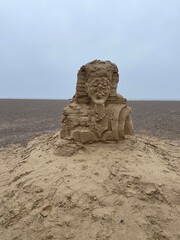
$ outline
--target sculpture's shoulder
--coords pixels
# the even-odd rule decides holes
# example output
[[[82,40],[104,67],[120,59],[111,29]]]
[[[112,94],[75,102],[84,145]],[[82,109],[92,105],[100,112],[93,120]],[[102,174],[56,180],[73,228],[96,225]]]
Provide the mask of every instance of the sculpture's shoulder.
[[[71,112],[73,113],[85,110],[86,109],[88,109],[88,106],[85,104],[81,104],[77,103],[74,99],[73,102],[72,100],[68,106],[64,108],[63,113],[67,114],[65,113],[71,113]]]

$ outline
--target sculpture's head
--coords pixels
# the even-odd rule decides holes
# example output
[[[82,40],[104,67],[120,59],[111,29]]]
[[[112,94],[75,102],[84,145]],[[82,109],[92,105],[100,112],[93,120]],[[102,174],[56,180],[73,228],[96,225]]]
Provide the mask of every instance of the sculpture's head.
[[[117,93],[117,86],[119,79],[118,69],[117,66],[109,61],[105,61],[95,60],[81,67],[78,73],[78,76],[76,88],[76,93],[72,101],[76,101],[78,103],[88,104],[91,101],[97,104],[104,104],[106,101],[106,104],[113,103],[125,103],[125,99],[119,95]]]
[[[86,91],[88,95],[95,104],[104,104],[107,100],[111,91],[111,84],[109,78],[104,76],[105,77],[98,77],[91,79],[89,79],[85,86]]]

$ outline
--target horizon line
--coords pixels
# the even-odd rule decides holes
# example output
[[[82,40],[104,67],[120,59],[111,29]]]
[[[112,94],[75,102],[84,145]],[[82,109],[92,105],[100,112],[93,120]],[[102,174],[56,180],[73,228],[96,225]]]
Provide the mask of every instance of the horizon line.
[[[172,98],[127,98],[126,97],[127,101],[180,101],[180,99]],[[65,101],[73,99],[71,98],[0,98],[0,100],[61,100]]]

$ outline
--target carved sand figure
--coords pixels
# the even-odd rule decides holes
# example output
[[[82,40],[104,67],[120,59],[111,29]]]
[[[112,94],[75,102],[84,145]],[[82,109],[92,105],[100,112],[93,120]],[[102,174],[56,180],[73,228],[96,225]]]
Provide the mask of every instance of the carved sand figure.
[[[129,135],[133,135],[133,130],[131,118],[131,108],[127,106],[127,100],[117,93],[117,85],[119,81],[118,67],[109,61],[105,61],[95,60],[81,67],[78,73],[78,76],[76,89],[76,93],[71,102],[63,111],[62,125],[61,138],[68,139],[72,139],[79,142],[91,142],[124,139],[126,134]]]

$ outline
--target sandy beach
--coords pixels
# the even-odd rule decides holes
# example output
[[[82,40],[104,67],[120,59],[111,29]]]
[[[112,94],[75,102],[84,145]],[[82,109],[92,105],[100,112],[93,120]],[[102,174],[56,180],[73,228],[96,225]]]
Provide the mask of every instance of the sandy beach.
[[[16,100],[0,99],[0,146],[6,146],[9,144],[19,143],[24,145],[26,144],[35,137],[52,131],[58,131],[61,126],[60,121],[62,114],[63,108],[69,104],[69,100]],[[160,137],[161,139],[180,140],[180,130],[179,126],[180,118],[180,101],[127,101],[133,110],[132,115],[135,134],[143,134],[151,136]]]
[[[34,102],[30,100],[16,100],[15,105],[0,100],[1,121],[0,128],[1,133],[0,164],[0,235],[2,240],[37,240],[54,239],[59,240],[70,239],[81,240],[95,239],[102,240],[106,239],[115,240],[121,239],[126,240],[180,240],[180,142],[178,125],[179,117],[179,102],[129,102],[133,109],[133,121],[135,129],[135,135],[118,142],[68,145],[59,137],[59,121],[62,109],[69,101],[40,101]]]

